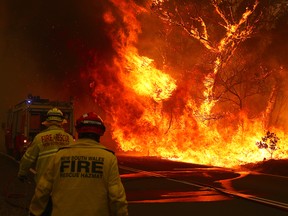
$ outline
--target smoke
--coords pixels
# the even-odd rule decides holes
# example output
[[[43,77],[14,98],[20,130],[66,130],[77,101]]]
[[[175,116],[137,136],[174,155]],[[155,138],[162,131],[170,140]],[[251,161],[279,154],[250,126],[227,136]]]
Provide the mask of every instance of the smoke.
[[[77,99],[84,97],[89,97],[89,80],[85,80],[81,79],[81,73],[87,73],[87,67],[100,62],[108,61],[113,58],[114,53],[110,39],[106,34],[105,29],[105,24],[102,18],[104,8],[107,3],[104,1],[59,1],[31,1],[25,2],[10,0],[1,2],[1,28],[0,41],[1,49],[0,53],[1,59],[1,72],[4,76],[2,80],[1,91],[2,97],[6,101],[5,106],[9,103],[13,104],[24,98],[29,93],[43,97],[52,97],[52,99],[65,99],[71,96]],[[9,92],[9,98],[3,94]],[[97,55],[97,61],[94,60]]]
[[[68,0],[58,1],[54,0],[50,1],[40,1],[34,0],[30,1],[6,0],[2,0],[0,4],[0,48],[1,94],[1,122],[6,122],[6,113],[9,107],[25,99],[29,93],[53,100],[68,100],[73,96],[75,103],[76,116],[83,112],[88,112],[90,108],[97,111],[100,109],[94,104],[89,85],[91,81],[87,68],[95,65],[101,62],[108,62],[113,59],[114,51],[111,45],[110,38],[106,36],[105,28],[105,24],[102,17],[104,8],[109,7],[107,1],[73,1]]]

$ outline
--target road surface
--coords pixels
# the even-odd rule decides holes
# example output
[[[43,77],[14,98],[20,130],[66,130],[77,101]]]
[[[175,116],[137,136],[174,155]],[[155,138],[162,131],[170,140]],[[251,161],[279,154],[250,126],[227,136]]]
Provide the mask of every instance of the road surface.
[[[162,160],[154,157],[136,157],[118,156],[121,177],[125,188],[129,205],[129,215],[132,216],[183,216],[189,215],[240,216],[259,216],[284,216],[288,216],[288,178],[279,176],[267,175],[255,173],[241,172],[234,170]],[[0,216],[27,216],[29,203],[34,191],[33,175],[31,174],[29,183],[22,183],[16,177],[19,165],[18,162],[0,153],[0,169],[1,173],[0,183],[1,187],[0,206]]]
[[[175,216],[195,215],[244,216],[267,216],[281,216],[288,215],[288,178],[280,176],[267,175],[256,173],[242,172],[238,172],[234,170],[167,161],[155,158],[127,157],[119,157],[119,162],[122,180],[126,189],[130,215],[137,216],[147,215],[152,216],[156,215]]]

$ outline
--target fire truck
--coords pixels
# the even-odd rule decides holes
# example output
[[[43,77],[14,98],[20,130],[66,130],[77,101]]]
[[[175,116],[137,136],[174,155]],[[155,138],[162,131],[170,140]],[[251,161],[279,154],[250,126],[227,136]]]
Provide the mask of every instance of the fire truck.
[[[42,123],[46,118],[47,113],[51,108],[56,107],[62,111],[67,123],[63,125],[65,131],[69,133],[74,137],[74,109],[72,100],[68,101],[51,101],[48,99],[43,99],[37,96],[28,95],[27,99],[19,103],[10,109],[9,108],[7,122],[5,133],[5,146],[8,154],[13,157],[17,160],[21,159],[21,158],[33,140],[35,135],[46,128]]]

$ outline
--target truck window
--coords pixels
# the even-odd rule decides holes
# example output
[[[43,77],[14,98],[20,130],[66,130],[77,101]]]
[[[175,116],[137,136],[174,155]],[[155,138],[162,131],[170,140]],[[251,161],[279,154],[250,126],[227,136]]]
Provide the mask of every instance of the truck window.
[[[30,119],[30,129],[34,131],[39,131],[40,129],[41,122],[40,121],[40,115],[38,114],[31,114]]]
[[[16,118],[13,119],[13,125],[17,126],[16,127],[15,130],[16,128],[16,134],[24,134],[24,130],[26,117],[25,112],[21,111],[19,111],[15,113]]]
[[[41,124],[45,119],[46,112],[40,113],[42,112],[31,112],[30,115],[29,133],[29,137],[30,137],[34,138],[36,134],[40,132],[45,129],[45,126]]]

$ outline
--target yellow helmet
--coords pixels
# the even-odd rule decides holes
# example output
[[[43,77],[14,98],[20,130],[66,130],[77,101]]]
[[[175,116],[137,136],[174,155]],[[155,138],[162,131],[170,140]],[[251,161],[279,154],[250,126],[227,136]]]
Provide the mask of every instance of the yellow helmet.
[[[51,109],[47,112],[47,116],[46,121],[54,121],[61,122],[65,119],[64,118],[63,114],[61,110],[55,107]]]

